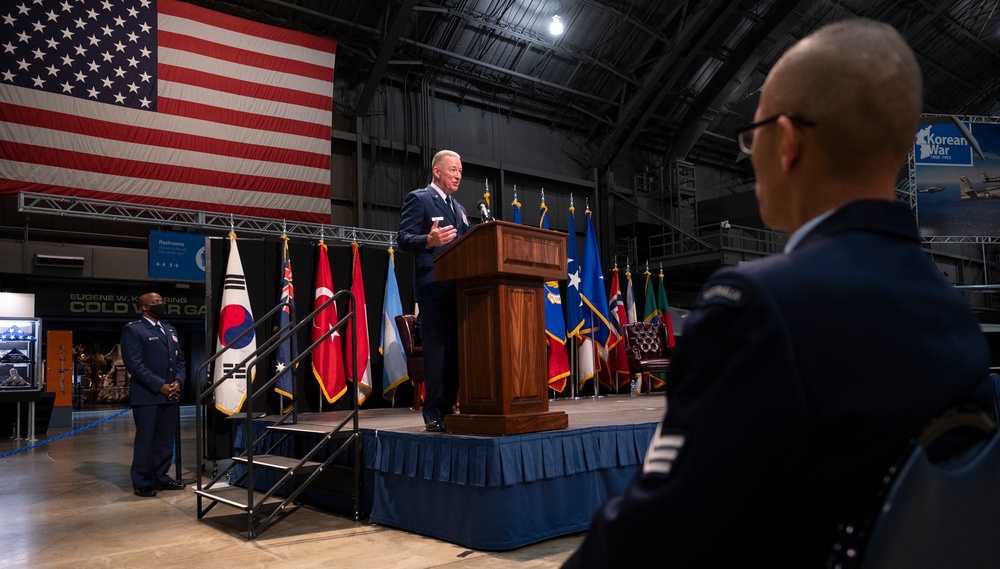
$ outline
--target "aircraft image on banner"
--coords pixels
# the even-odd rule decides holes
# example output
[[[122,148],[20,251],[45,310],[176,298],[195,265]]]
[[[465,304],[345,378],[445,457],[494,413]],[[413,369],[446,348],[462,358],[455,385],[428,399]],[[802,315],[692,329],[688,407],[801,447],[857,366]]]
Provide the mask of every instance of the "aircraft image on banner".
[[[922,193],[931,194],[939,192],[945,189],[943,186],[933,186],[926,188],[918,188],[917,193]]]
[[[992,199],[1000,199],[1000,184],[995,184],[1000,181],[1000,177],[988,177],[984,171],[983,176],[983,182],[988,184],[992,183],[995,185],[989,185],[984,189],[976,190],[966,176],[960,176],[960,200],[967,200]]]

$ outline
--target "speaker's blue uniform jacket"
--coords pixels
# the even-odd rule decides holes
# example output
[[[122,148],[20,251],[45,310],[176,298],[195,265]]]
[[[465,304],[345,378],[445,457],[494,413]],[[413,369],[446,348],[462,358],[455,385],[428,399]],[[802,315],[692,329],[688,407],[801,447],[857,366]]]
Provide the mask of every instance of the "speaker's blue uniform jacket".
[[[965,299],[946,281],[922,247],[910,209],[885,201],[861,201],[841,208],[815,227],[792,252],[717,271],[703,287],[675,351],[667,383],[668,409],[639,472],[622,497],[610,500],[597,512],[585,542],[567,563],[566,567],[735,567],[755,564],[770,567],[822,567],[838,524],[868,514],[885,473],[903,451],[906,444],[933,416],[956,404],[970,402],[990,410],[989,353],[987,342]]]
[[[135,489],[150,487],[154,488],[171,480],[167,472],[172,461],[173,445],[176,429],[179,400],[171,401],[158,391],[164,385],[179,380],[183,387],[185,376],[185,360],[179,343],[176,328],[160,320],[165,333],[161,335],[149,320],[143,318],[126,325],[123,329],[120,343],[123,361],[131,377],[130,390],[130,402],[136,427],[131,477]]]
[[[441,421],[444,415],[451,413],[458,391],[458,369],[457,326],[455,308],[455,288],[453,282],[435,282],[433,258],[456,241],[471,227],[465,209],[452,195],[454,213],[432,186],[411,191],[406,197],[402,207],[396,241],[401,249],[414,255],[414,293],[420,308],[417,323],[423,344],[426,394],[422,413],[425,422]],[[454,226],[457,232],[456,239],[443,246],[427,248],[427,238],[436,217],[439,227]]]
[[[434,281],[433,258],[456,241],[453,241],[445,245],[431,248],[427,248],[427,238],[435,218],[440,218],[439,227],[454,226],[457,232],[456,239],[464,234],[470,227],[465,208],[451,195],[456,210],[453,214],[438,192],[431,186],[409,192],[403,203],[397,236],[397,242],[401,249],[414,255],[414,284],[416,301],[436,300],[454,292],[454,284]]]

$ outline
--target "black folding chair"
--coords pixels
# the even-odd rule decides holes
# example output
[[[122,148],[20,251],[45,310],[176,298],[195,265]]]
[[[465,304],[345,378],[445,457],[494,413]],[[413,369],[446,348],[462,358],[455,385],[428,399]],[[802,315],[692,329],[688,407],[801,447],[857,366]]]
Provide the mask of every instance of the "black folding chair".
[[[872,569],[937,569],[947,567],[967,569],[1000,569],[1000,433],[995,422],[983,412],[976,410],[954,410],[931,424],[915,442],[902,461],[896,465],[887,477],[880,508],[868,524],[848,531],[853,536],[835,545],[835,556],[829,567]]]

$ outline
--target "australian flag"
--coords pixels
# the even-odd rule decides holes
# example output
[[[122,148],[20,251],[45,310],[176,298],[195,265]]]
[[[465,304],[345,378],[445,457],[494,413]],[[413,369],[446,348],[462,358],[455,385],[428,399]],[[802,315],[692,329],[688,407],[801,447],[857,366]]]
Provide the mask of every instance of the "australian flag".
[[[276,373],[279,374],[275,387],[275,391],[284,396],[293,397],[293,370],[290,363],[298,356],[293,334],[279,344],[276,350]],[[285,304],[278,314],[277,327],[277,333],[281,334],[283,330],[291,326],[294,320],[294,291],[291,262],[288,253],[287,237],[284,241],[283,256],[283,267],[281,281],[281,297],[279,302]]]

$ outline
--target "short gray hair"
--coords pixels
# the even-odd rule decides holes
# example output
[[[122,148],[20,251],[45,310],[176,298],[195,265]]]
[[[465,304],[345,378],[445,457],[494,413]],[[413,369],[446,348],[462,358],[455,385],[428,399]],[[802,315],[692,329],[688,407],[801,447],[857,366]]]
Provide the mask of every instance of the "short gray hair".
[[[434,155],[431,165],[432,169],[437,166],[447,157],[452,157],[461,160],[461,158],[458,153],[450,150],[441,150]]]

